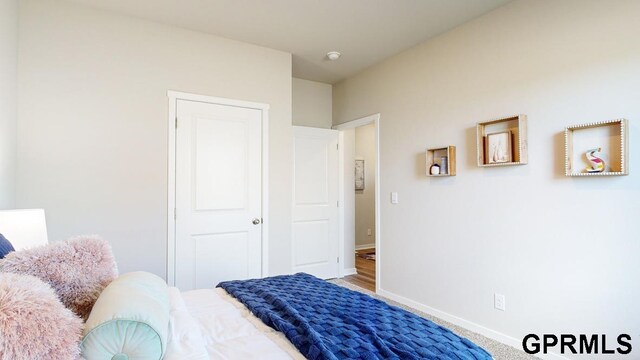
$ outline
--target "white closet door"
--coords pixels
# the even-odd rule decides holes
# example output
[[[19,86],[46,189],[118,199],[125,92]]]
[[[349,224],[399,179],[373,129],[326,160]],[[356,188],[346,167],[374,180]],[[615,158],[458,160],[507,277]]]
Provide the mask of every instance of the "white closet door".
[[[338,202],[338,131],[325,129],[302,127],[294,127],[294,182],[293,205],[293,238],[292,242],[293,266],[293,272],[305,272],[324,279],[339,277],[339,243]]]
[[[175,261],[176,286],[183,290],[215,287],[220,281],[261,277],[262,262],[261,183],[261,131],[261,110],[183,100],[177,101],[176,156],[176,238]]]

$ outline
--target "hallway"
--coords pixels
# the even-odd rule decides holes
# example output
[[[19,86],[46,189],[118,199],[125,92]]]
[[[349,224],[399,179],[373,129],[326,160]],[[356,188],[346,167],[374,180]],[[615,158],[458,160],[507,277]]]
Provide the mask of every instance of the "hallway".
[[[366,289],[375,292],[376,276],[375,249],[363,249],[361,250],[356,250],[355,259],[357,274],[344,277],[344,280],[352,284]]]

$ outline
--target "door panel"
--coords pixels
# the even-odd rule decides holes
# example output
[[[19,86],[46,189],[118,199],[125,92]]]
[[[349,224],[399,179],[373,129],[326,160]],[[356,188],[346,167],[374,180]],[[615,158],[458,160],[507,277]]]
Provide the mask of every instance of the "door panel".
[[[194,179],[195,183],[194,198],[197,210],[219,210],[242,209],[246,208],[246,203],[248,186],[246,175],[246,171],[248,164],[247,152],[248,134],[247,123],[239,121],[223,121],[213,118],[196,118],[194,131],[195,141],[193,154],[196,162],[194,169],[195,173]]]
[[[294,127],[294,174],[292,255],[294,272],[306,272],[321,278],[334,278],[339,276],[339,270],[338,203],[338,153],[337,149],[338,139],[338,132],[333,130],[302,127]]]
[[[328,171],[329,151],[335,152],[335,149],[328,149],[327,139],[324,136],[319,139],[311,138],[307,136],[296,138],[295,149],[295,194],[294,194],[296,205],[327,205],[329,200],[328,190],[329,186],[327,175]]]
[[[226,279],[247,278],[251,277],[252,271],[250,263],[251,256],[250,251],[249,235],[246,231],[241,233],[215,234],[197,235],[192,237],[194,244],[194,254],[195,288],[212,288],[211,283],[218,282],[222,279]],[[224,252],[218,251],[224,247]]]
[[[177,105],[178,126],[176,130],[176,240],[175,267],[176,284],[182,291],[198,288],[211,288],[221,281],[237,279],[256,278],[261,276],[262,254],[262,223],[252,224],[253,218],[261,219],[262,197],[262,163],[262,110],[191,101],[178,100]]]
[[[295,243],[294,254],[295,261],[294,266],[299,267],[304,266],[325,264],[326,265],[335,263],[335,258],[331,258],[330,247],[329,221],[325,220],[317,221],[299,221],[294,224],[294,238],[298,239]]]

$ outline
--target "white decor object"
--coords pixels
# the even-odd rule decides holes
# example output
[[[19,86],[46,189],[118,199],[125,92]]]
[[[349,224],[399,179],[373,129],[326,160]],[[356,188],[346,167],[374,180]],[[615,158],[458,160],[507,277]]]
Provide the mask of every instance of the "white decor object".
[[[43,209],[23,209],[21,210],[10,210],[0,211],[0,231],[12,244],[16,251],[22,250],[38,246],[47,244],[48,240],[46,224],[45,213]]]

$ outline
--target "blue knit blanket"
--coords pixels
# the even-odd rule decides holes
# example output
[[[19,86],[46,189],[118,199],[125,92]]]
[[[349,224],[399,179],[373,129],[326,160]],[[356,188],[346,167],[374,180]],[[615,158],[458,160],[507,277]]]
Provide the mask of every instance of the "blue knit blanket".
[[[492,359],[491,355],[467,339],[459,337],[447,329],[407,311],[387,304],[370,296],[335,285],[303,273],[250,280],[222,282],[218,285],[246,306],[267,325],[283,333],[300,352],[308,359],[465,359]]]

